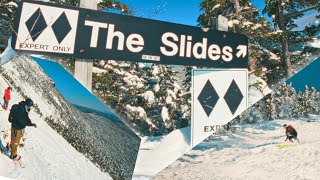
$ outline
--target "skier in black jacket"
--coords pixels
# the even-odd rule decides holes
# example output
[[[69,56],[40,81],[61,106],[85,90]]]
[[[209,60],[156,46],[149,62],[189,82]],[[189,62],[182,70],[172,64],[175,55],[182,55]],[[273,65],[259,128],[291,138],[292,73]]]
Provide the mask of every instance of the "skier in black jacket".
[[[24,130],[26,126],[32,126],[37,127],[35,123],[32,123],[28,115],[29,111],[30,111],[32,106],[33,106],[33,101],[28,98],[24,101],[22,101],[18,104],[13,105],[11,108],[9,116],[9,120],[12,124],[11,129],[11,146],[10,144],[11,150],[11,158],[15,160],[18,160],[22,157],[19,155],[17,155],[17,152],[18,146],[22,137],[24,133]]]

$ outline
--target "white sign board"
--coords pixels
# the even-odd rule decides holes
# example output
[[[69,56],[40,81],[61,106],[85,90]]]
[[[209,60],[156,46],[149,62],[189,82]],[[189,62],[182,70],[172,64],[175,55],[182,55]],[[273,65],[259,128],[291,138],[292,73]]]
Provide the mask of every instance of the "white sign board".
[[[225,125],[248,108],[248,73],[247,69],[198,69],[192,71],[192,95],[191,128],[192,129],[191,136],[191,144],[193,148],[195,146],[224,125]]]
[[[75,10],[62,8],[43,5],[37,5],[28,2],[24,2],[23,7],[21,11],[21,18],[19,22],[19,29],[17,35],[18,42],[15,45],[15,49],[20,50],[28,50],[40,52],[53,52],[67,54],[73,54],[75,45],[76,36],[79,11]]]

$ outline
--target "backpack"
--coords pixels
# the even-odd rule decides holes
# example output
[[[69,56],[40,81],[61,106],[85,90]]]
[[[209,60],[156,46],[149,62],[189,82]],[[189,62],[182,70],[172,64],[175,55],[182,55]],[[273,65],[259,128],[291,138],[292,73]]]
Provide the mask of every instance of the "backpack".
[[[18,110],[18,106],[19,105],[15,104],[11,107],[8,119],[8,120],[11,124],[14,120]]]

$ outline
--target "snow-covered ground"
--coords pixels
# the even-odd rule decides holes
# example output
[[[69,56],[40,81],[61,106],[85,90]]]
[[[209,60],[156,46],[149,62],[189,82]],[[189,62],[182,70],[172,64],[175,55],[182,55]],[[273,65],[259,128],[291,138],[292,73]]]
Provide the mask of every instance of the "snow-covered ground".
[[[190,142],[190,134],[191,136],[190,126],[185,128],[179,129],[172,132],[166,136],[151,137],[142,139],[139,151],[135,168],[133,175],[133,179],[138,180],[145,179],[149,179],[157,173],[159,172],[191,149]]]
[[[213,136],[190,151],[168,167],[155,176],[154,179],[319,179],[320,173],[320,116],[314,116],[308,120],[282,120],[268,121],[258,124],[252,124],[244,125],[233,134],[229,133],[221,134],[217,136]],[[285,138],[284,128],[281,126],[286,123],[291,125],[297,129],[299,138],[301,142],[300,144],[294,143],[284,142]],[[290,147],[280,149],[276,147],[276,144],[290,144],[295,145]]]
[[[185,128],[179,129],[172,132],[165,136],[151,137],[144,137],[142,138],[140,147],[134,172],[133,177],[136,180],[149,179],[155,175],[163,169],[168,166],[180,157],[191,149],[190,142],[191,134],[191,130],[190,126]],[[258,101],[271,92],[266,83],[262,79],[257,77],[254,75],[250,75],[249,82],[250,80],[249,95],[249,105],[252,105]]]
[[[113,179],[106,173],[104,173],[92,163],[83,155],[77,151],[63,138],[56,132],[33,110],[30,113],[30,117],[33,122],[37,124],[38,128],[28,127],[27,126],[24,138],[26,138],[26,142],[24,147],[18,149],[18,154],[22,155],[22,166],[20,167],[15,165],[11,159],[5,154],[0,154],[0,175],[3,177],[18,179],[31,179],[35,180],[50,179]],[[11,139],[5,138],[4,140],[2,131],[8,132],[10,129],[10,123],[7,121],[8,117],[9,111],[0,110],[0,139],[3,145]],[[24,99],[14,91],[11,93],[12,99],[10,102],[9,107],[13,104],[21,101]],[[0,92],[2,93],[8,85],[4,78],[0,76]],[[1,99],[0,103],[4,103]]]

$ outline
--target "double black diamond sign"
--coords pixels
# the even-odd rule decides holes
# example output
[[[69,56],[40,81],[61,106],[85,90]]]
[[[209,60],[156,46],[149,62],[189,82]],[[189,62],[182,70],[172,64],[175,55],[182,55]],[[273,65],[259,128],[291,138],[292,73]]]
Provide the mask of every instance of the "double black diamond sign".
[[[243,98],[244,97],[235,81],[233,80],[226,93],[224,97],[225,100],[229,108],[233,115],[235,113],[239,106]]]
[[[198,99],[207,116],[209,117],[219,99],[219,96],[209,80],[208,80],[205,85],[198,97]],[[232,114],[234,114],[238,108],[243,98],[244,97],[235,81],[233,80],[224,96],[224,98]]]
[[[214,108],[216,104],[219,99],[219,97],[216,91],[209,80],[208,80],[205,85],[200,94],[198,97],[198,99],[202,107],[206,113],[208,117],[209,117]]]
[[[25,23],[33,41],[35,41],[40,35],[47,26],[47,24],[40,8],[38,8],[29,19]]]
[[[33,41],[35,41],[45,29],[48,26],[46,21],[40,8],[39,7],[25,23]],[[59,17],[52,25],[52,29],[54,33],[56,38],[60,44],[72,29],[72,28],[64,11]]]
[[[60,16],[55,22],[52,26],[53,31],[59,43],[59,45],[71,30],[72,29],[67,17],[64,11]]]

